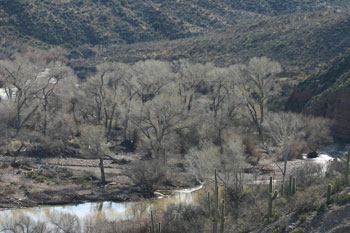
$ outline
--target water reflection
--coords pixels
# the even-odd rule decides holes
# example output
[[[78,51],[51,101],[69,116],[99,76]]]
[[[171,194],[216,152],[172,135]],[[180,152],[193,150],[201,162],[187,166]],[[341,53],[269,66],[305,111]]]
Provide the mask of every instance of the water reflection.
[[[195,189],[178,191],[169,197],[158,199],[148,200],[140,202],[130,202],[120,203],[105,201],[106,202],[86,203],[75,205],[53,206],[41,206],[32,208],[14,209],[0,211],[0,223],[3,223],[9,219],[13,218],[15,219],[21,216],[28,216],[37,221],[39,220],[46,222],[56,213],[67,213],[75,215],[82,220],[86,219],[97,220],[103,217],[109,220],[120,220],[139,219],[150,213],[150,210],[159,211],[164,211],[169,205],[182,203],[183,204],[192,204],[202,196],[204,193],[200,186]]]

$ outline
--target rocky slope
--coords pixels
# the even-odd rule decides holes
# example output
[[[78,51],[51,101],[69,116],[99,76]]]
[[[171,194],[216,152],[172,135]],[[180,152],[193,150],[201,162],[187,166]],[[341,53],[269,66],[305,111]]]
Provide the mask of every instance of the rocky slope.
[[[294,91],[289,99],[287,103],[287,110],[291,110],[299,112],[305,112],[314,114],[314,115],[326,117],[333,119],[334,125],[333,130],[335,138],[350,141],[350,63],[350,52],[349,50],[332,61],[327,68],[325,68],[318,73],[311,76],[296,86]]]

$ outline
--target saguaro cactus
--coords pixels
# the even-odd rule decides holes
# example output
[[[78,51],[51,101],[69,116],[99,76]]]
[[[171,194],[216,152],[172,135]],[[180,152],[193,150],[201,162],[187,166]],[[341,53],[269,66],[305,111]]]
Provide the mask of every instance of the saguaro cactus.
[[[221,212],[220,214],[219,205],[219,189],[217,179],[217,172],[215,169],[215,174],[214,189],[215,193],[214,194],[214,209],[211,209],[211,200],[209,191],[208,193],[208,206],[209,212],[212,216],[211,219],[213,223],[213,233],[218,233],[218,226],[220,222],[220,233],[222,233],[224,232],[225,212],[225,202],[226,201],[222,200],[221,205]]]
[[[327,204],[331,203],[330,202],[331,195],[332,191],[332,185],[330,184],[328,184],[327,191]]]
[[[292,189],[291,192],[293,196],[296,192],[296,179],[297,178],[293,177],[292,182]]]
[[[290,176],[288,188],[288,195],[290,195],[290,196],[295,194],[296,190],[296,178],[292,176]]]
[[[280,190],[281,196],[284,196],[285,191],[284,184],[283,182],[281,185],[281,192]]]
[[[155,224],[153,216],[153,212],[151,210],[151,225],[149,229],[148,230],[149,233],[161,233],[161,224],[160,222]]]
[[[273,201],[277,198],[278,194],[278,190],[275,190],[273,194],[272,177],[270,177],[269,189],[269,193],[268,208],[268,216],[269,218],[272,217],[272,209]]]
[[[349,182],[350,168],[350,145],[347,153],[346,156],[346,171],[345,176],[346,184],[349,185],[350,181]]]

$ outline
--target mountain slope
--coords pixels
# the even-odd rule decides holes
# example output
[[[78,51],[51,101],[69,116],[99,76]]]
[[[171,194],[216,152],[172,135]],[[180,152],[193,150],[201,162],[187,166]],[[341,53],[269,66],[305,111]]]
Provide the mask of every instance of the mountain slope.
[[[3,31],[9,30],[16,32],[19,36],[37,40],[54,45],[64,45],[70,47],[87,43],[93,45],[97,44],[130,43],[167,39],[171,40],[188,37],[219,29],[226,29],[231,26],[246,22],[253,22],[267,17],[300,11],[312,11],[318,9],[329,9],[335,0],[222,0],[218,1],[208,0],[113,0],[6,0],[0,0],[0,24]]]
[[[228,31],[217,33],[208,33],[202,36],[170,41],[151,42],[128,45],[114,45],[105,50],[104,56],[120,61],[131,62],[135,62],[141,59],[151,59],[172,60],[182,58],[188,58],[196,62],[206,62],[211,61],[221,66],[228,65],[238,62],[244,62],[254,56],[268,56],[282,63],[287,72],[292,72],[299,73],[301,69],[307,72],[317,69],[318,65],[336,56],[350,46],[350,11],[336,12],[319,12],[304,14],[299,14],[280,16],[262,20],[256,23],[250,23],[242,24],[232,27]]]

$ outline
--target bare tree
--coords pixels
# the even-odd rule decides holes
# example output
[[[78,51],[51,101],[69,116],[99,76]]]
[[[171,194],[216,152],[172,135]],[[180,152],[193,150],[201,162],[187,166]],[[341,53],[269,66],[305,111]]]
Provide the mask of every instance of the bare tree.
[[[208,81],[206,79],[209,71],[213,70],[216,67],[212,63],[202,64],[193,64],[186,60],[180,60],[178,66],[178,76],[176,82],[178,92],[177,94],[181,97],[184,104],[184,108],[189,111],[193,108],[194,102],[194,101],[198,96],[198,91],[203,84]]]
[[[97,122],[102,123],[105,127],[108,136],[110,134],[117,114],[120,106],[131,99],[133,94],[130,89],[128,83],[130,76],[127,65],[120,63],[105,63],[98,66],[98,74],[95,76],[90,78],[86,86],[86,91],[89,96],[95,101],[91,106],[94,110],[97,118]]]
[[[218,148],[211,144],[210,142],[202,141],[199,146],[199,148],[191,148],[185,157],[189,164],[191,169],[191,173],[195,176],[197,181],[202,184],[206,187],[206,185],[211,179],[213,175],[213,171],[220,168],[221,158]]]
[[[300,153],[303,148],[299,148],[294,145],[301,144],[306,132],[306,126],[301,116],[293,113],[279,112],[281,113],[270,113],[264,125],[267,132],[270,140],[267,140],[265,144],[265,148],[269,155],[272,155],[272,148],[276,149],[275,150],[275,154],[274,161],[277,166],[282,174],[282,182],[284,183],[287,174],[287,170],[288,160],[290,160],[293,154]],[[279,165],[278,160],[281,158],[283,162],[282,166]],[[298,149],[298,151],[295,150]]]
[[[104,168],[104,160],[107,149],[106,144],[105,130],[103,126],[86,125],[86,126],[82,128],[82,133],[81,137],[84,148],[83,153],[89,158],[94,158],[99,160],[99,164],[101,176],[101,184],[103,185],[107,184],[106,183]]]
[[[134,183],[143,191],[148,198],[152,197],[159,186],[163,181],[165,177],[165,173],[163,167],[158,160],[150,160],[148,161],[142,161],[137,164],[130,170],[129,175],[129,176]]]
[[[331,128],[332,123],[329,119],[321,118],[323,117],[304,116],[303,118],[306,123],[306,131],[305,140],[307,144],[308,148],[311,152],[316,153],[318,149],[322,146],[329,144],[333,141],[330,130]]]
[[[166,62],[151,60],[141,61],[136,63],[132,66],[133,84],[138,95],[141,100],[142,104],[144,104],[148,101],[153,99],[156,95],[160,94],[162,89],[168,84],[172,82],[174,78],[174,73],[172,72],[172,68],[170,63]]]
[[[211,125],[214,127],[215,132],[217,132],[216,142],[220,147],[220,152],[223,153],[223,131],[226,130],[227,131],[233,127],[239,117],[239,109],[241,105],[241,102],[237,93],[237,89],[235,80],[232,77],[229,69],[225,68],[217,68],[208,73],[208,77],[210,77],[210,108],[213,113],[213,117]]]
[[[250,60],[247,66],[238,65],[231,68],[232,72],[237,74],[240,78],[239,83],[241,90],[240,94],[241,94],[243,102],[247,109],[250,117],[256,128],[261,139],[263,140],[263,131],[262,124],[264,123],[266,108],[266,104],[270,99],[278,94],[280,89],[275,79],[274,79],[276,75],[282,71],[281,65],[279,63],[272,61],[267,57],[263,57],[259,58],[255,57]]]
[[[57,103],[55,100],[53,103],[54,106],[50,106],[50,102],[53,95],[55,95],[55,90],[57,86],[62,80],[68,76],[73,76],[73,71],[69,68],[64,65],[61,61],[53,61],[46,66],[45,71],[38,75],[38,89],[40,86],[40,90],[35,98],[38,98],[40,105],[39,111],[41,111],[42,118],[42,132],[45,136],[47,135],[48,119],[49,108],[54,110],[58,109]]]
[[[13,61],[0,61],[0,72],[4,74],[4,89],[6,93],[8,99],[14,103],[16,111],[16,128],[17,134],[23,126],[33,115],[39,107],[38,103],[34,101],[36,96],[40,91],[42,87],[39,87],[37,82],[39,74],[44,71],[42,64],[33,64],[29,54],[25,56],[17,55]]]
[[[140,124],[140,128],[139,129],[143,137],[142,140],[144,144],[154,155],[154,157],[159,159],[162,155],[165,164],[167,160],[167,155],[166,150],[168,146],[166,145],[168,141],[175,132],[183,129],[188,127],[188,115],[184,113],[182,106],[179,99],[175,97],[164,95],[159,95],[150,102],[145,105],[144,110],[140,116],[136,113],[134,116],[134,121],[137,125]]]
[[[244,151],[245,149],[243,145],[240,136],[236,135],[229,140],[225,147],[224,153],[221,158],[221,167],[218,173],[218,177],[224,186],[227,200],[227,203],[233,203],[233,207],[232,209],[236,218],[239,216],[239,206],[244,196],[244,192],[243,187],[245,162]]]

